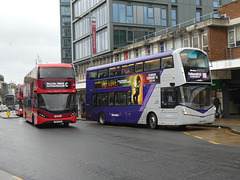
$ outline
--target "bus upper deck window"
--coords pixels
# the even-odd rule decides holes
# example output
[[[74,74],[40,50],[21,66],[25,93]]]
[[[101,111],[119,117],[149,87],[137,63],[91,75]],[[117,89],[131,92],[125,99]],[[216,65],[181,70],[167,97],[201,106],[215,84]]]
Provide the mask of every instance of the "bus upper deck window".
[[[109,75],[110,77],[117,76],[121,75],[121,66],[117,66],[115,67],[109,68]]]
[[[143,72],[143,62],[138,62],[140,63],[136,63],[136,73],[137,73]]]
[[[103,70],[99,70],[98,73],[98,78],[105,78],[109,76],[109,74],[108,69],[101,69]]]
[[[89,80],[96,79],[97,77],[97,71],[93,71],[89,72]]]
[[[162,58],[162,68],[164,69],[171,68],[175,67],[173,65],[173,59],[171,55],[170,57],[168,57]]]
[[[144,71],[148,71],[159,70],[160,68],[160,59],[152,59],[154,60],[145,61],[145,64]]]

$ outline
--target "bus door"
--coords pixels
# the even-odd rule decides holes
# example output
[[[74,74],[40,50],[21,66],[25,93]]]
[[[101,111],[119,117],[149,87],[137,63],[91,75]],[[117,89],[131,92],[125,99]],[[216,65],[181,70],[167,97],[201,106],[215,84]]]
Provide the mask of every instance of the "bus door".
[[[177,104],[177,89],[174,87],[168,87],[166,88],[161,88],[161,93],[160,91],[161,97],[161,108],[159,121],[160,121],[159,125],[169,124],[170,125],[174,125],[178,124],[178,120],[177,122],[178,117],[178,113],[176,108]]]

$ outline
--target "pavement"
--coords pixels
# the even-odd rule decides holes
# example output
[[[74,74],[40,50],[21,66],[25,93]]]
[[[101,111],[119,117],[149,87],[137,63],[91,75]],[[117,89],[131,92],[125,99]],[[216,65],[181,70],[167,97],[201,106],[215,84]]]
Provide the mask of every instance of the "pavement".
[[[215,119],[217,120],[213,123],[209,125],[201,125],[203,126],[218,127],[229,129],[232,132],[238,134],[240,134],[240,118],[218,118],[220,119]]]

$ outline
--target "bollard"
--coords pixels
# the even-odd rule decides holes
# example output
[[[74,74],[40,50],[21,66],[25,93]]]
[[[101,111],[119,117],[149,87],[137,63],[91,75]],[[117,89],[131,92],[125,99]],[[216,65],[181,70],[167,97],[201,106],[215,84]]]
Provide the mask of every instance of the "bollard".
[[[8,119],[11,113],[10,108],[9,110],[8,108],[7,113]]]

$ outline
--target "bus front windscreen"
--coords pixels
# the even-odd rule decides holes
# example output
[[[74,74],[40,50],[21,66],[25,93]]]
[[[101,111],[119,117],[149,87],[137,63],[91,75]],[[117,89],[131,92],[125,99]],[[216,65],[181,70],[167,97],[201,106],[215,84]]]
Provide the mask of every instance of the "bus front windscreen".
[[[68,112],[72,111],[75,107],[75,94],[71,93],[62,94],[58,93],[53,93],[55,94],[38,94],[38,108],[48,111],[53,112],[59,112],[57,113],[64,112]]]
[[[178,103],[184,106],[190,107],[191,108],[195,110],[206,110],[210,109],[213,105],[212,94],[210,85],[183,85],[185,86],[180,86],[178,90]]]
[[[180,55],[182,62],[183,67],[185,72],[186,80],[188,82],[209,82],[211,81],[210,77],[209,64],[206,54],[201,51],[195,50],[185,50],[181,52]]]
[[[72,79],[76,78],[74,76],[74,72],[73,68],[59,67],[40,67],[38,70],[38,78],[41,79]]]

